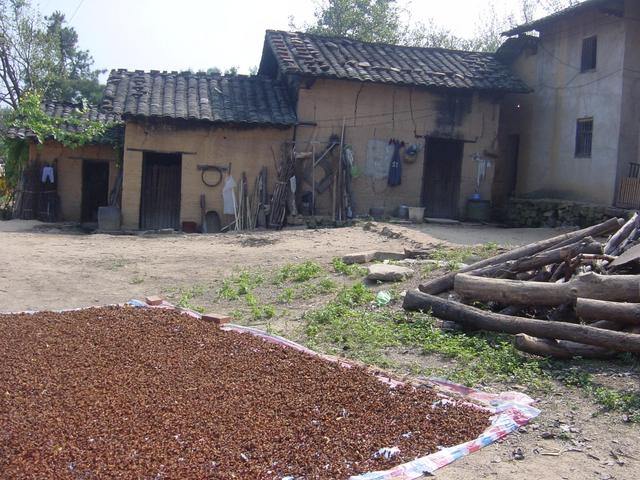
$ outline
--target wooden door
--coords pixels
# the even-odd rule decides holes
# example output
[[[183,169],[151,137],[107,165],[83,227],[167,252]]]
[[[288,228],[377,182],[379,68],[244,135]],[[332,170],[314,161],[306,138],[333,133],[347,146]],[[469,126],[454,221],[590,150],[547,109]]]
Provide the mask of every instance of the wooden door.
[[[94,223],[98,221],[98,209],[99,207],[108,205],[109,185],[109,163],[105,161],[100,161],[84,160],[82,164],[82,190],[81,213],[81,222],[85,222]]]
[[[144,230],[155,230],[171,228],[176,230],[180,229],[181,170],[181,154],[167,154],[151,152],[145,152],[143,160],[140,213],[140,228]]]
[[[425,216],[439,218],[455,218],[459,216],[459,198],[462,158],[464,145],[462,141],[437,138],[429,138],[426,144],[423,177],[422,198],[425,209]]]

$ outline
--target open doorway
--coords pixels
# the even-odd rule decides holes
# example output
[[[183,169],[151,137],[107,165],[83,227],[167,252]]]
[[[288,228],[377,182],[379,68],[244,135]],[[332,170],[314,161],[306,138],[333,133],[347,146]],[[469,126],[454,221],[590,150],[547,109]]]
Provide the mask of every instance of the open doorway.
[[[171,154],[151,152],[144,152],[143,162],[140,213],[140,228],[144,230],[155,230],[171,228],[176,230],[180,229],[181,172],[182,159],[180,154]]]
[[[81,213],[81,222],[86,223],[94,223],[98,221],[98,209],[99,207],[108,205],[109,183],[109,162],[103,161],[83,160],[82,167],[82,190]]]
[[[426,143],[423,175],[422,198],[425,209],[425,216],[439,218],[457,218],[459,213],[458,209],[462,161],[464,145],[463,141],[439,138],[429,138]]]

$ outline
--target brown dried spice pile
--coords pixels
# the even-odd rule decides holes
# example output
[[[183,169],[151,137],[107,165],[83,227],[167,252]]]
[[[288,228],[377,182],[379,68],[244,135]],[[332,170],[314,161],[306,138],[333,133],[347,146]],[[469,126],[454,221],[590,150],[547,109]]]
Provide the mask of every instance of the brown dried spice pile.
[[[407,387],[392,389],[362,368],[346,368],[245,334],[221,331],[210,324],[170,310],[110,307],[72,312],[0,315],[0,477],[5,478],[169,478],[280,479],[286,475],[308,479],[337,479],[368,471],[380,470],[477,437],[488,425],[488,413],[470,407],[452,404],[433,406],[438,397],[430,390]],[[390,460],[373,457],[380,448],[398,446],[401,452]]]

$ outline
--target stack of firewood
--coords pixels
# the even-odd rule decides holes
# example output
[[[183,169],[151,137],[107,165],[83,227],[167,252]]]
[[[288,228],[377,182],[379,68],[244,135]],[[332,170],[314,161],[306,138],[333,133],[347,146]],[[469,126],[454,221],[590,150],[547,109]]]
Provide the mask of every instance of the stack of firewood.
[[[418,290],[406,292],[404,309],[429,311],[438,318],[459,323],[466,328],[515,334],[514,345],[519,349],[533,354],[563,358],[581,357],[598,358],[612,356],[619,352],[640,353],[640,216],[636,213],[627,221],[615,218],[594,226],[531,244],[484,260],[421,285]]]

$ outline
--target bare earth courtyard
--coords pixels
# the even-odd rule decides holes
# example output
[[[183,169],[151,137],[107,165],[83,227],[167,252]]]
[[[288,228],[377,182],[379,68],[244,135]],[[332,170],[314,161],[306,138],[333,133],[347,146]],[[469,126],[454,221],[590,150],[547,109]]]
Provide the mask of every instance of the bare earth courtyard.
[[[372,224],[340,229],[312,230],[303,229],[222,235],[156,235],[150,236],[88,235],[57,229],[32,229],[18,222],[0,222],[0,312],[58,309],[118,303],[155,294],[187,307],[232,314],[236,322],[271,330],[316,348],[378,364],[403,374],[425,376],[430,373],[461,375],[465,359],[399,344],[389,347],[382,338],[375,352],[344,343],[331,344],[317,329],[324,325],[307,315],[331,304],[340,289],[362,284],[362,278],[339,271],[332,259],[348,253],[370,250],[400,251],[405,246],[422,246],[437,249],[491,242],[504,246],[523,244],[553,235],[555,230],[513,230],[468,226],[407,226]],[[640,427],[615,408],[607,412],[583,389],[554,380],[543,388],[525,383],[521,378],[490,380],[490,374],[475,386],[493,391],[520,390],[538,399],[542,415],[531,424],[504,440],[438,471],[437,477],[447,479],[496,478],[636,479],[640,477]],[[640,390],[640,372],[637,361],[622,360],[611,362],[565,362],[563,373],[589,373],[597,383],[621,392]],[[394,298],[436,271],[412,264],[416,274],[412,280],[391,286],[369,285],[368,290],[390,290]],[[385,312],[398,316],[401,309],[394,299]],[[301,264],[310,269],[309,278],[296,279]]]

